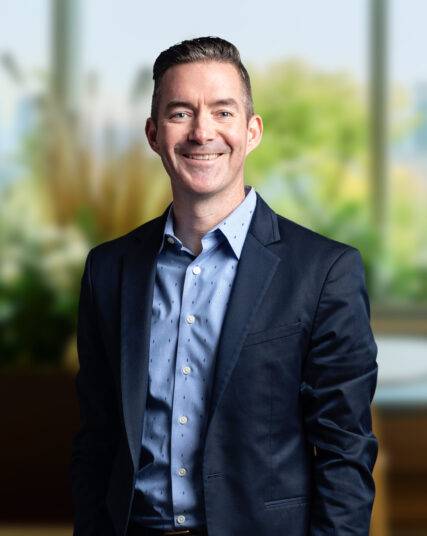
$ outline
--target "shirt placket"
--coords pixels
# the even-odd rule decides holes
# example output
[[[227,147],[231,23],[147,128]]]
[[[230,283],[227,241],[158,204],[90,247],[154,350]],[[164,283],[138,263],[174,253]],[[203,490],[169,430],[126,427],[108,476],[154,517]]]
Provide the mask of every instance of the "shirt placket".
[[[180,315],[175,374],[175,385],[173,399],[171,442],[171,474],[174,517],[177,524],[182,527],[185,523],[190,521],[190,517],[186,509],[186,504],[194,504],[198,501],[194,494],[194,471],[195,448],[199,443],[199,439],[203,429],[204,399],[202,392],[200,372],[196,364],[198,346],[195,333],[201,329],[198,306],[203,253],[187,267],[184,282]]]

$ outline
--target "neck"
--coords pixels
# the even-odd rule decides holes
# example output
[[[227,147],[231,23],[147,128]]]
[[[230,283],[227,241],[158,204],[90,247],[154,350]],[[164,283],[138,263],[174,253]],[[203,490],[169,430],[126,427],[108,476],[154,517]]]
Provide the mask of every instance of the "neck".
[[[201,240],[203,236],[231,213],[245,198],[245,194],[243,182],[232,192],[228,191],[223,194],[217,193],[211,196],[191,196],[183,195],[177,192],[173,192],[174,233],[180,240],[184,246],[197,255],[202,251],[202,245]]]

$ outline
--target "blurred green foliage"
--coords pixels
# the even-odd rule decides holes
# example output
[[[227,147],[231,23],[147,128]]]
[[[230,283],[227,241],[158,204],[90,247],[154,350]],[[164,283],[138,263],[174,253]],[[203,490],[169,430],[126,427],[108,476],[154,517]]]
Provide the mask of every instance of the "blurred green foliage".
[[[270,64],[262,73],[252,69],[253,89],[256,111],[264,120],[263,142],[248,158],[245,174],[247,184],[252,184],[277,212],[316,231],[359,248],[363,256],[371,299],[386,301],[405,301],[411,303],[427,299],[427,251],[425,240],[427,217],[421,197],[422,185],[416,176],[403,168],[391,171],[390,223],[385,241],[372,225],[372,210],[370,202],[368,116],[365,89],[345,75],[324,73],[300,62]],[[93,180],[91,155],[82,155],[76,168],[67,168],[65,151],[60,147],[53,178],[44,172],[46,161],[43,126],[39,123],[35,130],[23,140],[19,157],[25,172],[1,191],[2,232],[0,236],[0,348],[3,366],[58,366],[75,333],[80,281],[84,260],[96,237],[100,241],[122,233],[158,213],[165,203],[162,163],[134,149],[116,158],[108,150],[104,172]]]
[[[0,244],[0,349],[2,367],[27,368],[32,366],[47,367],[57,366],[76,327],[76,315],[82,265],[88,249],[88,242],[75,226],[61,228],[46,221],[40,197],[40,188],[36,178],[28,176],[20,179],[3,189],[0,207],[2,214],[2,229]]]
[[[264,135],[260,147],[249,156],[246,168],[246,181],[253,184],[277,212],[320,233],[358,248],[364,260],[368,289],[371,299],[384,302],[425,302],[427,298],[427,242],[424,235],[427,224],[427,180],[404,166],[391,166],[389,175],[388,220],[381,233],[373,224],[373,211],[369,170],[369,119],[366,89],[343,73],[325,73],[301,62],[282,62],[271,65],[253,77],[253,91],[256,110],[264,120]],[[393,139],[405,136],[417,123],[407,118],[402,122],[393,124]]]
[[[372,225],[370,216],[368,164],[368,116],[364,90],[344,74],[330,74],[318,71],[300,62],[286,62],[270,65],[265,72],[254,77],[253,89],[256,112],[260,114],[264,123],[264,132],[262,144],[248,159],[246,171],[248,182],[255,185],[276,211],[322,234],[350,244],[360,249],[364,259],[369,291],[374,294],[372,283],[379,237]]]

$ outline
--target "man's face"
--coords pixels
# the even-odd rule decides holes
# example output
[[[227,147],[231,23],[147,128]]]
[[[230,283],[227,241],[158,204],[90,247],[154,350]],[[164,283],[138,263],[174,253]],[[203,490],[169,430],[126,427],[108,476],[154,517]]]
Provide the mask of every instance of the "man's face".
[[[247,154],[259,144],[262,132],[262,122],[260,117],[255,115],[248,120],[245,109],[245,100],[243,85],[237,70],[232,64],[209,61],[177,65],[166,71],[161,82],[161,96],[158,110],[157,127],[151,118],[147,120],[146,132],[151,148],[160,155],[164,166],[170,177],[174,195],[210,196],[219,193],[235,192],[239,187],[243,193],[243,180],[244,164]]]

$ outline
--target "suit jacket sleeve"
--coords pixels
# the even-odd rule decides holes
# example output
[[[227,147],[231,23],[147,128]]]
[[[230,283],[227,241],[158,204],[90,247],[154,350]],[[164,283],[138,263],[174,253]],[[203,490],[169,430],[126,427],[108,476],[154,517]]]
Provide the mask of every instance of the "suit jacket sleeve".
[[[347,248],[332,264],[323,285],[312,329],[311,341],[305,365],[301,390],[307,436],[317,452],[313,459],[314,482],[309,536],[321,536],[368,535],[374,492],[372,472],[377,453],[377,442],[372,432],[370,405],[375,390],[377,373],[376,347],[369,324],[369,305],[365,285],[363,264],[359,252],[353,248]]]
[[[70,467],[75,515],[75,535],[112,534],[112,529],[105,502],[108,483],[117,442],[119,422],[112,374],[98,329],[98,320],[91,277],[92,251],[88,256],[82,280],[79,307],[78,330],[77,341],[80,367],[76,380],[76,385],[82,426],[73,441],[71,463]]]

